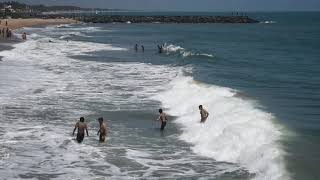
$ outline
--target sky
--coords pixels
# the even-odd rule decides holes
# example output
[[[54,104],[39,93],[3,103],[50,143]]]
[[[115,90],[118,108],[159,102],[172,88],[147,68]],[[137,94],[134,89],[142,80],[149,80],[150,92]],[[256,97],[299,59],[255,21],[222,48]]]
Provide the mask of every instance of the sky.
[[[95,7],[104,8],[118,9],[139,10],[179,11],[320,11],[320,0],[15,0],[21,2],[25,2],[29,4],[61,5],[73,5],[82,7],[97,8]],[[1,2],[6,0],[0,0]]]

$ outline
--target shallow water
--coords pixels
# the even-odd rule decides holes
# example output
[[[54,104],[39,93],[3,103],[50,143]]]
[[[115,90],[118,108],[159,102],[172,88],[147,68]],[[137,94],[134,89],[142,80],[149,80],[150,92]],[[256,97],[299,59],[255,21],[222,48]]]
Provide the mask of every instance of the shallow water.
[[[203,179],[318,179],[319,175],[316,170],[318,161],[319,124],[317,122],[319,115],[319,69],[318,54],[320,25],[314,14],[278,13],[274,14],[252,14],[265,23],[248,25],[238,24],[93,24],[39,27],[20,29],[31,34],[28,41],[14,45],[14,49],[0,52],[3,60],[0,64],[0,120],[3,128],[1,130],[0,173],[7,179],[21,178],[56,179],[84,178],[91,179],[150,179],[154,178]],[[84,144],[77,144],[71,134],[75,123],[80,116],[84,116],[89,127],[89,137],[85,137]],[[99,143],[96,135],[98,124],[96,119],[101,116],[105,118],[109,127],[107,143]],[[164,132],[159,131],[159,123],[155,121],[160,106],[170,115],[169,123]],[[211,113],[205,124],[200,124],[199,112],[197,108],[200,103]],[[134,52],[133,47],[136,43],[145,45],[145,52]],[[156,45],[165,43],[165,52],[158,55]],[[291,20],[298,17],[303,20],[299,23]],[[315,21],[308,21],[313,16]]]

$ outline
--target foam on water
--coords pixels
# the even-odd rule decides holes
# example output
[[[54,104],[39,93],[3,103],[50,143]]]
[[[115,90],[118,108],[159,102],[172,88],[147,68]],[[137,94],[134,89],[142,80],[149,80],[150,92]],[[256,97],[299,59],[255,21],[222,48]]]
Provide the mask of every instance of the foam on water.
[[[20,36],[21,32],[29,32],[33,34],[33,35],[37,34],[34,32],[38,32],[42,33],[45,32],[46,34],[51,36],[54,35],[59,36],[59,39],[63,39],[62,40],[66,39],[70,39],[77,36],[80,37],[87,37],[85,38],[93,37],[88,33],[103,32],[111,32],[111,30],[105,29],[100,28],[102,27],[97,27],[87,26],[89,27],[78,26],[67,24],[69,25],[57,25],[59,26],[52,25],[44,27],[26,27],[22,28],[19,30],[18,31],[17,37],[20,38],[22,38]],[[29,34],[28,37],[30,36]]]
[[[88,53],[98,51],[126,51],[127,49],[113,46],[109,44],[103,44],[90,42],[72,41],[67,42],[59,39],[54,39],[52,43],[49,42],[52,38],[40,36],[33,36],[37,39],[32,39],[32,37],[26,42],[14,45],[15,48],[9,51],[2,51],[0,54],[5,61],[14,62],[19,66],[23,64],[27,79],[23,81],[30,82],[30,87],[24,85],[23,91],[30,88],[30,92],[41,92],[34,96],[46,96],[47,94],[59,96],[63,95],[69,97],[71,97],[75,91],[78,91],[78,95],[83,94],[82,98],[95,102],[101,102],[110,101],[117,107],[126,104],[129,108],[136,109],[136,103],[141,103],[148,100],[148,96],[163,88],[160,84],[165,79],[176,76],[176,72],[173,68],[157,66],[141,63],[105,63],[81,61],[73,59],[72,56],[77,55],[84,55],[89,56]],[[38,65],[42,70],[31,68]],[[108,99],[100,98],[101,96]],[[46,87],[42,90],[42,86]],[[154,85],[159,84],[159,87]],[[39,78],[38,76],[44,74]]]
[[[189,176],[202,177],[219,176],[227,171],[236,172],[240,171],[238,166],[231,164],[216,164],[210,159],[202,159],[190,153],[189,147],[177,150],[171,143],[159,150],[146,148],[142,149],[117,145],[116,147],[96,146],[96,137],[85,137],[85,144],[77,144],[70,136],[75,117],[94,113],[87,107],[94,103],[94,109],[105,108],[112,111],[125,110],[140,110],[149,111],[150,97],[164,90],[166,84],[175,77],[180,68],[140,63],[125,63],[81,61],[72,58],[73,55],[83,55],[95,51],[125,51],[111,45],[90,42],[72,41],[67,42],[47,37],[43,35],[35,35],[25,42],[14,45],[14,49],[0,52],[6,66],[0,69],[7,72],[4,84],[5,88],[0,90],[1,99],[0,106],[2,110],[0,114],[2,125],[7,132],[0,132],[0,137],[5,140],[0,142],[3,149],[0,153],[0,164],[10,168],[0,169],[2,176],[6,178],[28,178],[47,177],[53,179],[87,178],[87,179],[107,177],[109,179],[151,178],[160,176],[169,178]],[[124,167],[119,167],[118,158],[124,159]],[[117,157],[117,152],[126,151],[123,157]],[[128,134],[116,134],[117,138],[122,137],[127,138]],[[169,148],[174,148],[173,154],[167,152]],[[90,130],[98,130],[89,123]],[[114,155],[117,162],[110,162]],[[211,164],[206,167],[199,167],[204,164]],[[122,128],[115,128],[119,132]],[[47,40],[53,39],[52,43]],[[34,169],[32,174],[30,169]],[[109,107],[106,102],[111,104]]]
[[[69,24],[64,24],[62,25],[58,25],[55,27],[60,28],[68,28],[73,27]]]
[[[168,113],[178,117],[175,121],[182,127],[183,132],[180,138],[185,141],[193,144],[192,150],[198,154],[216,159],[218,161],[231,162],[239,164],[247,169],[251,172],[256,174],[255,179],[262,180],[282,180],[288,178],[284,165],[283,152],[278,142],[281,137],[281,129],[272,122],[274,118],[271,114],[262,111],[257,103],[246,99],[242,99],[236,96],[237,92],[231,89],[202,83],[194,81],[192,77],[183,76],[182,73],[168,85],[168,90],[152,98],[162,102],[163,106],[168,109]],[[210,114],[205,124],[199,124],[200,116],[198,107],[201,103]]]
[[[115,47],[109,44],[103,44],[90,42],[72,41],[67,42],[63,40],[56,39],[52,40],[52,38],[42,37],[37,35],[33,35],[29,38],[35,38],[41,37],[41,39],[31,39],[23,43],[16,44],[14,45],[15,49],[11,51],[4,51],[0,53],[3,56],[7,58],[22,58],[26,60],[30,60],[34,61],[36,59],[40,61],[46,61],[49,59],[47,58],[56,60],[59,57],[66,58],[66,56],[81,55],[85,55],[88,53],[96,51],[123,51],[128,50],[125,48]],[[49,42],[50,39],[53,42]],[[47,53],[41,53],[45,51]]]
[[[187,57],[200,56],[208,58],[213,58],[214,56],[214,55],[206,53],[201,53],[197,52],[189,51],[182,47],[177,45],[171,44],[164,44],[164,48],[163,48],[165,53],[168,54],[178,54],[185,58]]]
[[[98,104],[113,103],[108,110],[116,110],[120,107],[125,107],[131,110],[138,109],[137,104],[146,104],[150,101],[148,97],[164,87],[154,85],[164,83],[164,77],[175,77],[175,72],[170,68],[163,68],[142,63],[108,63],[81,61],[72,58],[73,55],[86,55],[91,52],[98,51],[123,51],[127,49],[111,46],[113,45],[89,42],[73,41],[66,42],[41,35],[33,35],[28,41],[14,45],[14,49],[0,52],[4,61],[0,69],[1,73],[6,75],[1,83],[5,88],[0,89],[0,108],[4,111],[0,111],[1,122],[6,131],[0,133],[0,137],[5,140],[0,142],[2,149],[0,153],[0,164],[10,168],[0,169],[0,174],[6,178],[19,178],[46,177],[54,179],[89,178],[95,178],[108,177],[116,179],[128,179],[128,172],[120,171],[119,167],[105,160],[107,154],[103,152],[103,148],[85,144],[79,145],[72,140],[69,133],[74,122],[67,121],[81,115],[94,113],[84,107],[94,103],[98,109]],[[90,137],[85,140],[90,144]],[[84,100],[87,104],[81,105]],[[31,174],[30,169],[35,169]],[[52,43],[48,40],[54,39]],[[97,141],[91,138],[95,142]]]
[[[59,39],[67,39],[75,36],[86,37],[90,37],[92,36],[88,36],[83,33],[79,32],[71,32],[69,33],[68,33],[65,35],[60,36]]]
[[[275,180],[286,178],[281,149],[277,143],[281,135],[280,129],[272,123],[273,116],[257,108],[257,104],[250,101],[238,98],[235,91],[230,89],[196,82],[190,77],[178,74],[181,68],[141,63],[116,63],[81,61],[71,58],[75,55],[87,55],[96,51],[126,51],[127,49],[106,44],[90,42],[74,41],[67,42],[42,35],[34,34],[28,41],[14,45],[14,49],[0,52],[5,64],[13,69],[8,69],[7,77],[12,77],[4,88],[0,90],[1,97],[0,106],[4,110],[0,112],[1,119],[9,119],[15,121],[2,123],[2,127],[6,127],[7,132],[0,132],[0,136],[7,140],[0,141],[4,150],[0,152],[0,163],[12,169],[8,173],[7,168],[0,172],[10,179],[23,175],[27,177],[36,177],[29,173],[31,168],[36,169],[36,174],[46,172],[52,179],[90,178],[110,177],[116,179],[128,179],[128,177],[157,177],[158,173],[164,177],[187,177],[193,175],[200,177],[218,177],[223,173],[240,171],[239,165],[257,174],[256,179]],[[193,144],[192,150],[196,153],[210,158],[200,160],[198,156],[192,156],[188,150],[178,149],[176,154],[166,154],[165,150],[173,146],[172,144],[162,148],[163,152],[154,151],[154,149],[142,149],[123,147],[114,147],[126,151],[125,157],[143,168],[131,170],[123,169],[105,160],[109,154],[105,152],[103,148],[87,144],[80,145],[74,142],[68,133],[60,133],[69,131],[74,122],[67,121],[81,114],[87,114],[94,113],[84,107],[94,104],[96,109],[100,109],[99,104],[112,103],[107,110],[148,110],[151,96],[153,100],[160,101],[168,109],[168,113],[178,117],[176,121],[183,129],[180,139]],[[199,124],[199,113],[196,107],[202,103],[211,115],[205,124]],[[166,46],[168,52],[187,52],[182,47],[171,45]],[[58,32],[51,32],[59,28],[51,27],[44,30],[59,36]],[[97,141],[89,137],[86,142],[91,143]],[[212,164],[211,158],[223,162]],[[81,27],[90,31],[98,30],[94,28]],[[203,164],[208,164],[207,169],[203,170]],[[16,70],[25,74],[15,74]],[[65,27],[60,29],[69,29],[74,27]],[[0,71],[7,70],[0,67]],[[41,118],[38,113],[44,114]],[[196,166],[202,167],[199,171]]]
[[[0,143],[3,149],[13,149],[10,151],[8,150],[7,156],[10,156],[10,160],[6,162],[6,159],[0,158],[0,165],[13,168],[0,169],[0,173],[5,177],[14,178],[47,177],[51,179],[92,178],[97,176],[92,173],[88,167],[91,166],[103,167],[103,170],[97,168],[97,171],[101,171],[101,173],[108,173],[115,177],[122,176],[119,168],[114,165],[107,162],[102,162],[101,159],[105,158],[106,154],[96,147],[76,143],[76,142],[67,135],[68,129],[61,129],[61,127],[55,127],[48,124],[45,126],[28,126],[28,123],[21,122],[2,136],[6,141]],[[91,160],[89,164],[86,159]],[[36,170],[30,171],[30,169],[38,169]]]
[[[274,21],[270,20],[271,21],[268,20],[266,21],[262,21],[259,23],[268,24],[273,24],[278,22]]]

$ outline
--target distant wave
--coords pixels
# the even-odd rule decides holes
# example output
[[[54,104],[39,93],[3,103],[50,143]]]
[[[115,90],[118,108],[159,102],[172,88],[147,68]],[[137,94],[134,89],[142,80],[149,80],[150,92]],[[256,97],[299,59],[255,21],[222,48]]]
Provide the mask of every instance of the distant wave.
[[[97,27],[92,26],[88,27],[72,27],[67,29],[70,30],[84,32],[90,32],[88,33],[93,32],[109,32],[112,30],[102,29],[101,27]]]
[[[91,37],[83,33],[79,32],[71,32],[65,35],[60,36],[59,40],[60,39],[67,39],[75,36],[84,37]]]
[[[195,52],[186,50],[186,49],[180,46],[172,44],[164,44],[164,48],[163,49],[166,54],[177,54],[183,57],[190,57],[197,56],[201,56],[209,58],[213,58],[214,56],[213,54],[205,53]]]
[[[127,51],[127,48],[117,47],[110,44],[96,43],[92,42],[74,41],[71,40],[67,42],[63,40],[66,36],[61,36],[57,39],[46,36],[40,35],[36,33],[33,33],[29,36],[29,40],[22,43],[16,44],[12,46],[17,47],[17,50],[22,49],[27,49],[27,50],[20,52],[25,57],[31,56],[34,60],[35,54],[39,55],[39,59],[46,58],[50,58],[43,55],[43,54],[37,53],[41,50],[47,51],[50,55],[54,54],[56,59],[60,55],[66,56],[83,55],[87,55],[93,52],[98,51]],[[81,33],[77,32],[76,35],[81,35]],[[32,48],[35,48],[35,50],[31,51]],[[4,54],[7,52],[0,52]],[[38,46],[39,43],[42,46]]]
[[[73,27],[71,25],[67,24],[61,24],[63,25],[58,25],[55,27],[60,28],[68,28]]]
[[[278,22],[274,21],[270,20],[271,21],[262,21],[259,23],[268,24],[273,24]]]

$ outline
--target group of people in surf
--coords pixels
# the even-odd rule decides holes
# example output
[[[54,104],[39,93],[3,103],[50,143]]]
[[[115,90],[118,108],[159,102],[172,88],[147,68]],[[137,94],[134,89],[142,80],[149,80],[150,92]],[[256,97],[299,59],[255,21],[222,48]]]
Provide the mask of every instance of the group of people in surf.
[[[77,135],[76,139],[78,143],[81,143],[83,141],[85,134],[85,130],[88,137],[89,135],[87,125],[84,121],[84,117],[80,117],[80,119],[75,125],[75,129],[74,127],[73,134],[72,133],[73,137],[76,130],[78,128]],[[99,125],[99,129],[97,133],[98,136],[99,134],[99,140],[100,142],[104,142],[106,138],[107,132],[107,126],[103,119],[103,117],[99,117],[101,118],[98,118]]]
[[[158,49],[158,53],[163,53],[164,51],[165,44],[161,44],[163,45],[157,45]]]
[[[165,44],[161,44],[163,45],[157,45],[158,49],[158,53],[163,53],[164,52]],[[139,49],[139,45],[137,44],[135,44],[134,49],[137,53]],[[141,50],[143,53],[145,49],[143,45],[141,45]]]
[[[139,45],[137,44],[135,44],[134,49],[137,53],[138,49]],[[144,47],[145,46],[141,45],[141,51],[144,52]]]
[[[73,137],[75,132],[78,128],[76,139],[78,143],[81,143],[83,141],[86,131],[87,136],[89,136],[87,125],[84,121],[84,117],[80,117],[80,119],[75,125],[72,136],[73,134]],[[97,133],[98,136],[99,134],[99,142],[105,142],[105,141],[107,134],[107,125],[104,121],[103,117],[101,117],[97,119],[99,123],[99,129]],[[162,109],[159,109],[159,116],[157,120],[161,122],[160,130],[163,131],[166,126],[167,122],[167,117],[166,113],[164,113]],[[209,115],[209,113],[204,109],[202,105],[199,105],[200,115],[201,116],[200,123],[204,123],[207,119]]]
[[[8,21],[5,21],[3,24],[1,20],[0,19],[0,26],[5,26],[1,29],[0,30],[0,39],[1,37],[4,38],[10,38],[12,37],[12,33],[11,29],[9,29],[8,25]]]

